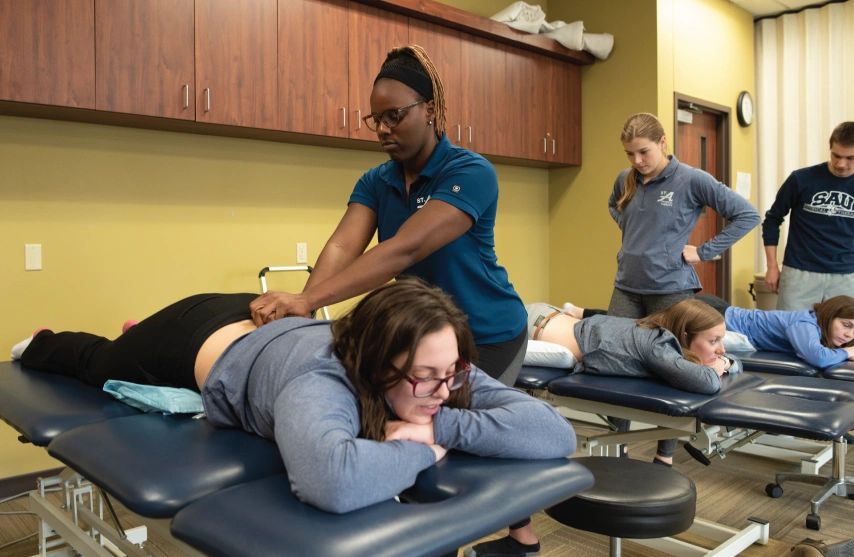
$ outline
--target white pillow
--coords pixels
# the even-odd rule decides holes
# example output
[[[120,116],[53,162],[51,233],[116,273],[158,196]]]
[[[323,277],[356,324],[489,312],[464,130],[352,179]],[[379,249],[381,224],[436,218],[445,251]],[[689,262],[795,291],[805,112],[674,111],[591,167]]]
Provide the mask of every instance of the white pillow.
[[[561,345],[543,341],[529,340],[526,353],[524,360],[524,365],[547,367],[561,368],[565,369],[574,367],[576,363],[576,359],[569,349]]]

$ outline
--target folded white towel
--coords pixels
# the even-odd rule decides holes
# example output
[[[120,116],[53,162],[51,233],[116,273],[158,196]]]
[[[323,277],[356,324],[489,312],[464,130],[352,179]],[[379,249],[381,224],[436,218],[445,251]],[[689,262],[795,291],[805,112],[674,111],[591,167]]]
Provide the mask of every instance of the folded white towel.
[[[506,24],[512,28],[523,31],[536,34],[540,31],[540,27],[545,21],[545,14],[539,5],[532,6],[522,1],[517,1],[498,13],[490,17],[490,19]]]

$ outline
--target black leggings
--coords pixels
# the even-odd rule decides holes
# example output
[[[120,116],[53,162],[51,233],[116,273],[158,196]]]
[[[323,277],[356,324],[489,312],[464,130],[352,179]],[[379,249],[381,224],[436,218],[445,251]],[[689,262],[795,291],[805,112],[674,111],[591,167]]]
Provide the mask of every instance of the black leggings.
[[[21,364],[30,369],[72,377],[101,388],[107,380],[112,379],[141,384],[162,385],[187,388],[199,392],[194,373],[195,360],[201,347],[211,334],[226,325],[251,318],[249,304],[257,294],[201,294],[186,298],[163,309],[129,329],[114,341],[88,333],[40,331],[22,355]]]

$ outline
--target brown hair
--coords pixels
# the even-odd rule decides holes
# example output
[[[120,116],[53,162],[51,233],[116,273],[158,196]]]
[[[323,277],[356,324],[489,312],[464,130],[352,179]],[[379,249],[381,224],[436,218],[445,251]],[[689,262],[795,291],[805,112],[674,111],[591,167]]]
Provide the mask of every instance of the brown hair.
[[[655,115],[648,113],[639,113],[630,117],[623,126],[620,139],[623,143],[631,141],[637,138],[646,138],[653,142],[658,143],[665,134],[664,129],[662,125]],[[627,204],[632,200],[636,192],[638,172],[633,166],[625,178],[623,193],[617,204],[617,209],[622,212]],[[666,157],[666,148],[663,153]]]
[[[702,363],[699,357],[688,348],[696,335],[724,323],[724,317],[720,312],[711,306],[699,300],[690,299],[681,301],[667,309],[660,311],[638,321],[638,326],[648,329],[663,328],[671,332],[679,341],[686,359],[694,363]]]
[[[854,146],[854,122],[849,121],[847,122],[843,122],[835,127],[830,137],[829,143],[831,150],[833,147],[834,142],[841,147],[850,147]]]
[[[433,63],[423,48],[417,45],[409,45],[402,47],[394,48],[388,54],[382,67],[398,65],[417,71],[429,77],[432,85],[434,106],[434,123],[436,136],[440,139],[444,135],[446,121],[445,110],[445,100],[443,84]],[[419,100],[428,100],[419,94]]]
[[[836,348],[832,343],[832,323],[834,319],[838,318],[854,320],[854,298],[844,295],[840,295],[814,305],[814,309],[818,325],[821,331],[821,344],[826,347],[831,348]],[[854,340],[842,346],[847,347],[854,345]]]
[[[449,326],[455,331],[460,359],[465,362],[472,362],[477,354],[466,316],[446,293],[417,279],[406,279],[392,282],[377,289],[367,295],[345,316],[332,324],[334,354],[342,361],[348,378],[355,387],[360,410],[360,438],[383,441],[385,425],[391,414],[385,396],[386,392],[408,375],[418,345],[423,337]],[[454,408],[468,408],[471,403],[470,384],[452,391],[445,405]],[[392,359],[402,353],[409,353],[405,363],[398,371],[392,367]]]

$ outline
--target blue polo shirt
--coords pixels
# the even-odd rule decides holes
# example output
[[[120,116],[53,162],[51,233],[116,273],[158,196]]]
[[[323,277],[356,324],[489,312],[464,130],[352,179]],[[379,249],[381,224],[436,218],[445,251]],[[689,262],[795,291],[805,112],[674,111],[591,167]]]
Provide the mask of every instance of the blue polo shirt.
[[[407,200],[404,173],[401,165],[391,160],[366,172],[357,183],[348,202],[362,204],[376,212],[378,223],[378,240],[382,242],[394,236],[409,217],[431,200],[437,199],[456,207],[472,217],[475,223],[463,235],[402,272],[400,276],[416,276],[440,288],[452,296],[457,305],[467,314],[476,344],[491,344],[510,340],[522,333],[526,325],[526,313],[523,303],[510,282],[507,271],[498,264],[494,248],[494,229],[498,200],[498,184],[494,167],[480,155],[453,145],[443,136],[420,175],[410,186],[410,195]]]

